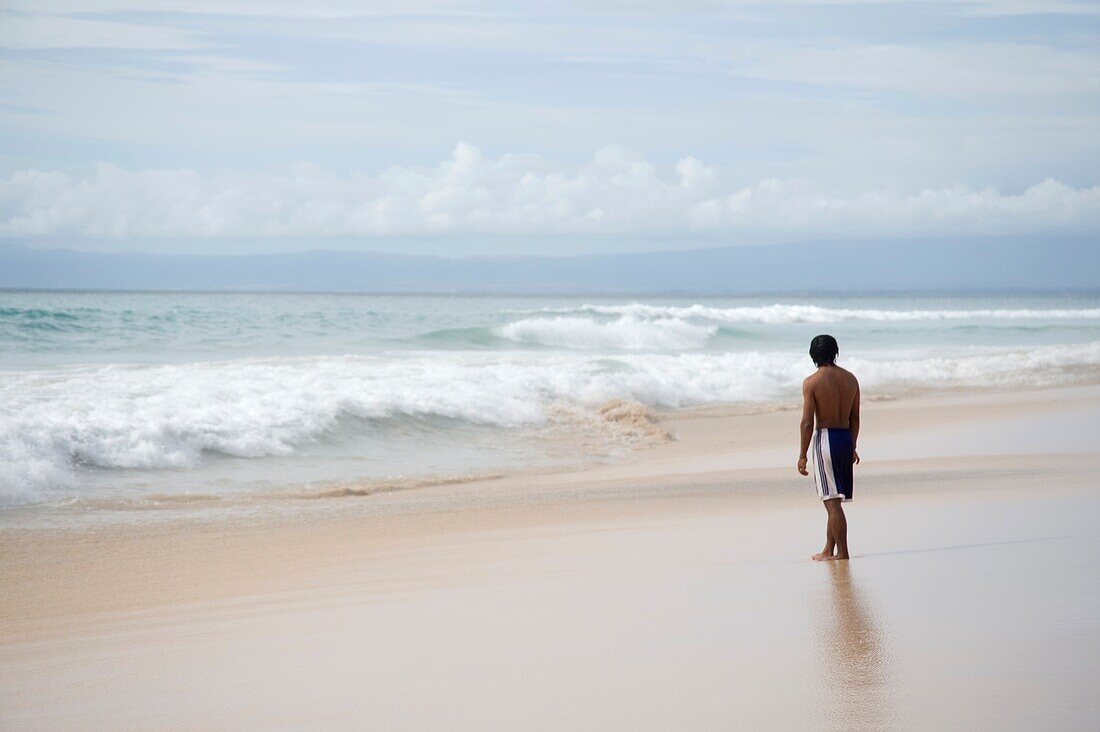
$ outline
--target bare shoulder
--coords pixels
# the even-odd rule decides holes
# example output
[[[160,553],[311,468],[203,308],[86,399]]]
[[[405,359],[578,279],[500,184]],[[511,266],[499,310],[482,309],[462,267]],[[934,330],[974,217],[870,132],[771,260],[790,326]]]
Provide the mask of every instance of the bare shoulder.
[[[846,381],[851,385],[857,389],[859,388],[859,383],[857,377],[851,372],[845,369],[838,367],[838,368],[843,375]]]
[[[816,372],[805,378],[803,382],[803,386],[804,390],[812,389],[814,385],[818,382],[820,377],[820,373]]]

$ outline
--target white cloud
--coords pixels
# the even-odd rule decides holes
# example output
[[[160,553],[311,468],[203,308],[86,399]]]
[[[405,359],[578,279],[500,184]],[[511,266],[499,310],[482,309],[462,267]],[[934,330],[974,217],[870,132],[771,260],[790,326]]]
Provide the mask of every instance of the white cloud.
[[[1096,182],[1100,63],[1095,30],[1075,17],[1051,17],[1032,28],[1027,20],[959,16],[1100,9],[1100,3],[979,0],[914,5],[883,0],[807,9],[806,4],[829,5],[833,0],[794,0],[790,3],[714,1],[636,5],[604,0],[578,5],[433,0],[297,3],[255,0],[8,0],[0,14],[0,44],[20,48],[0,63],[0,175],[28,168],[85,171],[98,159],[134,168],[160,167],[270,169],[307,159],[344,172],[412,161],[428,164],[457,139],[481,140],[490,151],[529,150],[574,163],[610,140],[626,145],[665,165],[688,151],[736,172],[738,187],[769,177],[808,179],[845,196],[888,185],[907,192],[957,182],[1016,190],[1049,176],[1078,184]]]
[[[769,179],[750,186],[727,185],[718,171],[691,157],[684,158],[666,175],[637,153],[607,146],[581,167],[565,168],[538,156],[507,155],[491,160],[470,144],[459,143],[447,160],[434,167],[394,167],[372,174],[335,175],[310,165],[282,173],[222,172],[204,174],[191,170],[127,170],[102,163],[93,175],[82,179],[58,172],[23,170],[0,182],[0,236],[19,239],[135,240],[145,238],[285,238],[496,235],[669,235],[686,238],[708,234],[727,235],[731,241],[755,236],[798,237],[1096,231],[1100,226],[1100,186],[1076,188],[1048,179],[1015,194],[960,185],[909,192],[883,190],[836,195],[803,181]]]

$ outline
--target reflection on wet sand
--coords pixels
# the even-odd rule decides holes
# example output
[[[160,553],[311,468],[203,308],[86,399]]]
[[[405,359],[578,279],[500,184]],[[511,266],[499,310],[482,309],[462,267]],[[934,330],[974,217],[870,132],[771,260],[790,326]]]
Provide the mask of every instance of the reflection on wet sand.
[[[822,625],[819,640],[823,658],[825,691],[823,696],[828,727],[834,729],[882,730],[893,727],[894,716],[888,676],[888,668],[882,633],[875,620],[873,609],[861,594],[857,583],[852,582],[850,563],[845,561],[828,562],[830,594],[821,612],[831,619]]]

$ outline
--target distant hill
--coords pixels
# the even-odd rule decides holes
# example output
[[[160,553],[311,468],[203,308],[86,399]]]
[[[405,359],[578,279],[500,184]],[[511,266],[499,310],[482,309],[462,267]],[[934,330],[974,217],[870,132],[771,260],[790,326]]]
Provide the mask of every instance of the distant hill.
[[[460,258],[321,250],[286,254],[214,256],[84,252],[64,249],[34,249],[12,244],[0,246],[0,288],[343,291],[370,292],[600,293],[621,294],[647,293],[860,292],[912,290],[1100,290],[1100,237],[1067,239],[945,239],[897,242],[824,242],[647,253],[573,256],[474,256]]]

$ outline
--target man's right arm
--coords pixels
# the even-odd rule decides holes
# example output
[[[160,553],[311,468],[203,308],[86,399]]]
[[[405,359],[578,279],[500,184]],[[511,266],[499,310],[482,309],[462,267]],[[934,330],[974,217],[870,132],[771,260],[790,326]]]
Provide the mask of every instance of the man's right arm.
[[[808,449],[812,438],[816,408],[812,387],[806,380],[803,385],[803,395],[804,401],[802,417],[800,423],[800,449],[797,470],[803,475],[808,475],[808,471],[806,466]]]

